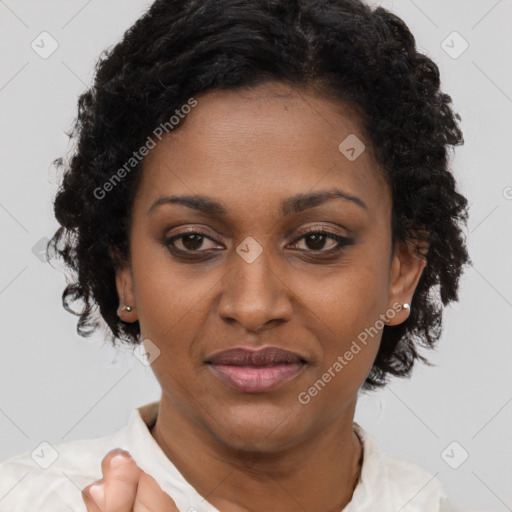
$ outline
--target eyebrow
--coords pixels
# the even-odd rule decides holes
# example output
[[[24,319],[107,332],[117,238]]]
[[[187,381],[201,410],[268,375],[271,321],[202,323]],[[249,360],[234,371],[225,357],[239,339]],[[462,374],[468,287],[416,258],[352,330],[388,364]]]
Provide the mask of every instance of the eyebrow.
[[[332,189],[310,193],[299,194],[286,199],[281,204],[281,213],[283,217],[293,214],[299,213],[307,209],[318,206],[330,200],[337,199],[342,199],[353,203],[366,210],[368,210],[366,203],[360,198],[337,189]],[[160,206],[166,204],[179,204],[198,211],[209,216],[226,217],[228,213],[227,209],[220,203],[213,199],[202,195],[187,195],[183,196],[161,196],[152,204],[147,213],[148,214]]]

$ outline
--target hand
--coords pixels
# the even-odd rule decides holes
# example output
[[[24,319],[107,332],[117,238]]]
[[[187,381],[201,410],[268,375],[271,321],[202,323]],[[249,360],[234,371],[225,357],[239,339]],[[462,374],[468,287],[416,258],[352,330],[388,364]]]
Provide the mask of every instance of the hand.
[[[180,512],[172,498],[161,489],[156,480],[139,468],[128,452],[120,449],[114,449],[103,458],[101,465],[103,477],[82,489],[82,496],[88,512]]]

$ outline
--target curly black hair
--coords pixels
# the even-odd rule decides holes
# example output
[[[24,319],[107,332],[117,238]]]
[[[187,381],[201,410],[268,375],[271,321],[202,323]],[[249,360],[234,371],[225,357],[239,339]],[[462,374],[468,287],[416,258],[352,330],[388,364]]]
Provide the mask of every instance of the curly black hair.
[[[61,226],[47,245],[47,258],[60,257],[73,274],[62,295],[63,308],[79,317],[77,332],[85,338],[104,323],[93,309],[98,308],[115,347],[118,339],[133,344],[141,343],[139,322],[125,323],[116,314],[119,301],[115,284],[115,268],[129,259],[129,236],[133,203],[142,172],[143,159],[114,187],[105,200],[98,199],[98,189],[133,156],[152,132],[192,97],[209,90],[246,88],[274,80],[297,87],[313,86],[319,95],[350,103],[360,114],[365,135],[392,191],[392,241],[409,241],[427,262],[412,300],[410,316],[401,325],[384,327],[380,348],[362,389],[371,390],[385,385],[389,375],[408,377],[416,359],[431,365],[417,348],[433,348],[441,333],[443,306],[458,299],[459,280],[464,265],[470,263],[462,230],[468,218],[467,199],[458,192],[449,165],[448,147],[462,144],[464,139],[457,122],[461,118],[451,110],[452,97],[441,91],[438,65],[416,50],[416,41],[403,20],[382,7],[372,8],[359,0],[156,0],[124,35],[119,43],[103,51],[96,64],[94,84],[79,97],[77,118],[67,135],[76,142],[70,159],[57,158],[52,164],[64,169],[63,179],[54,201],[54,213]],[[85,305],[79,313],[71,309],[70,303],[79,300]],[[427,242],[429,253],[421,252]]]

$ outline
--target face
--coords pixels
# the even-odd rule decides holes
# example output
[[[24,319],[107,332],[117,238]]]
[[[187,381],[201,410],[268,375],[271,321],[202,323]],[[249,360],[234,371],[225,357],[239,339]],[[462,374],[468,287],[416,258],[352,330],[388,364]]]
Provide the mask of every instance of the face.
[[[134,311],[121,313],[123,321],[140,321],[141,333],[150,354],[156,345],[160,353],[151,365],[167,400],[192,425],[235,449],[249,445],[268,452],[304,442],[345,416],[352,419],[358,392],[370,370],[378,351],[383,325],[401,323],[408,316],[395,305],[410,302],[424,265],[403,246],[391,247],[391,192],[372,157],[356,114],[343,104],[318,97],[312,92],[271,82],[245,91],[215,91],[196,97],[197,104],[182,123],[159,142],[146,157],[142,179],[134,202],[129,264],[117,271],[117,292]],[[234,386],[206,363],[219,351],[240,347],[258,349],[269,345],[297,353],[303,361],[298,370],[269,390],[255,392]],[[353,133],[368,147],[357,157],[337,146]],[[201,196],[209,201],[197,202],[161,199],[167,197]],[[308,200],[304,197],[326,191],[339,191],[338,195]]]

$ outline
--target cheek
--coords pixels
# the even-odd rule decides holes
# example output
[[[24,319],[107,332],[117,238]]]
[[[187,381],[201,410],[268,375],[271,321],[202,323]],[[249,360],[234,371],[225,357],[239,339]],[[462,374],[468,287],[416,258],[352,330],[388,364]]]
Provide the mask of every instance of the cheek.
[[[384,313],[387,305],[389,272],[387,268],[387,263],[381,258],[372,258],[371,254],[362,254],[338,269],[324,280],[321,286],[316,285],[316,304],[315,308],[319,313],[321,318],[325,318],[330,329],[331,335],[335,335],[339,340],[344,342],[357,336],[361,331],[374,325],[379,316]],[[311,282],[309,286],[315,286]]]
[[[146,244],[144,249],[139,248],[132,251],[132,263],[135,291],[137,298],[137,309],[142,337],[151,340],[161,351],[162,360],[166,359],[166,364],[174,366],[191,347],[191,341],[195,339],[198,330],[204,322],[204,314],[202,310],[207,302],[209,292],[215,283],[206,275],[202,278],[191,274],[198,272],[190,266],[183,265],[172,261],[165,248],[159,247],[154,241]]]
[[[321,327],[316,336],[320,340],[322,357],[313,368],[305,385],[300,391],[306,395],[297,395],[300,402],[305,404],[304,400],[314,403],[313,408],[320,415],[325,414],[326,408],[330,410],[328,416],[335,417],[341,409],[353,400],[369,373],[375,360],[380,345],[383,324],[380,326],[378,314],[376,319],[369,315],[364,304],[360,310],[352,303],[353,311],[346,314],[342,311],[338,310],[333,313],[328,329]]]
[[[348,396],[359,388],[370,371],[378,351],[384,325],[382,317],[386,313],[388,276],[385,264],[366,261],[362,258],[358,258],[342,269],[337,270],[317,291],[318,298],[315,308],[316,315],[322,322],[315,321],[315,337],[320,341],[322,357],[314,373],[314,378],[328,384],[324,387],[330,389],[324,394],[334,400],[342,395]]]

